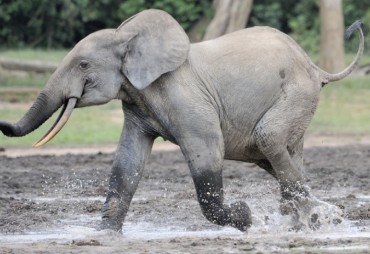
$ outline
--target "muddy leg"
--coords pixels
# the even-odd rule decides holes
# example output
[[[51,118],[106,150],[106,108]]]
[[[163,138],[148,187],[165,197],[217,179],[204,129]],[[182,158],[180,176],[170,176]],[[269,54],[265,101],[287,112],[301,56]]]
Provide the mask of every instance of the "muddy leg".
[[[294,227],[301,228],[303,224],[315,230],[323,224],[337,224],[341,222],[343,214],[339,208],[321,201],[312,195],[310,193],[310,189],[303,184],[303,177],[302,173],[303,169],[302,156],[302,146],[296,148],[290,151],[282,141],[276,142],[278,138],[273,136],[272,133],[266,133],[267,129],[265,125],[264,128],[258,131],[265,131],[259,134],[258,144],[259,148],[269,161],[272,168],[268,170],[273,172],[280,185],[282,198],[281,210],[282,214],[292,214],[296,224]],[[265,167],[269,164],[264,164]]]
[[[122,230],[122,224],[128,210],[131,201],[142,175],[146,159],[149,155],[153,144],[153,138],[143,133],[129,121],[125,121],[125,128],[121,137],[120,143],[118,147],[112,169],[112,173],[109,184],[109,191],[102,209],[103,214],[102,219],[101,229],[110,229],[118,231]]]
[[[246,231],[250,227],[252,222],[250,208],[243,202],[237,202],[229,206],[225,205],[224,206],[222,172],[222,166],[224,153],[222,141],[216,137],[214,137],[204,140],[186,140],[181,148],[188,162],[191,173],[195,186],[199,203],[203,214],[209,221],[218,225],[227,225],[235,227],[242,231]]]
[[[298,169],[302,176],[303,176],[304,171],[303,164],[303,150],[304,138],[303,136],[295,146],[288,149],[288,151],[296,168]],[[258,161],[256,164],[260,167],[265,170],[275,178],[278,180],[277,175],[275,171],[270,162],[266,159],[264,160]]]
[[[265,170],[275,178],[277,179],[276,173],[274,169],[272,167],[269,161],[267,160],[261,160],[256,163],[259,167]]]

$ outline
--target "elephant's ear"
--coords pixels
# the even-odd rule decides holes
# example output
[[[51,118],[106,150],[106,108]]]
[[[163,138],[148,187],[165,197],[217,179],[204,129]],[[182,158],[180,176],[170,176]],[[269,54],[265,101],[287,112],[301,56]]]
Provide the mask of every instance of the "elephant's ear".
[[[176,20],[164,11],[156,10],[145,10],[125,21],[117,28],[116,32],[125,42],[126,48],[123,62],[122,71],[131,83],[138,89],[144,89],[163,74],[174,70],[180,66],[187,58],[190,45],[188,36]]]

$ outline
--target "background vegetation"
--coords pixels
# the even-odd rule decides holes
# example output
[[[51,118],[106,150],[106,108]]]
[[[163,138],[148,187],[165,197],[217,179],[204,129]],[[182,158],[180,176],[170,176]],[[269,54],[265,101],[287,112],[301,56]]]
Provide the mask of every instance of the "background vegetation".
[[[17,0],[0,0],[0,23],[2,27],[0,31],[1,48],[8,47],[69,48],[88,34],[99,29],[110,27],[116,27],[124,20],[142,10],[150,8],[162,9],[168,12],[178,20],[186,31],[190,31],[199,20],[205,16],[213,16],[212,0],[159,0],[103,0],[99,1],[85,0],[35,0],[31,1]],[[273,1],[265,0],[254,1],[252,12],[247,26],[266,25],[274,27],[293,36],[304,48],[312,53],[317,53],[319,46],[319,14],[318,1],[277,0]],[[354,20],[362,19],[366,24],[370,24],[370,1],[361,1],[343,0],[343,11],[345,19],[345,26],[350,25]],[[357,40],[346,44],[347,50],[354,51],[357,47]],[[370,42],[370,33],[366,33],[367,41]]]

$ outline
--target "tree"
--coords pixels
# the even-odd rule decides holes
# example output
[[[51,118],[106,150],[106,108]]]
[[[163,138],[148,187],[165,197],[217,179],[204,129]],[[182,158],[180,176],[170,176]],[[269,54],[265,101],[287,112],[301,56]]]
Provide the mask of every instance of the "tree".
[[[245,27],[249,17],[253,4],[253,0],[214,0],[213,5],[215,10],[215,14],[213,19],[209,25],[204,36],[204,40],[212,39],[231,32],[241,29]]]
[[[342,4],[341,0],[320,0],[320,32],[321,36],[320,41],[320,53],[319,66],[325,70],[332,73],[341,71],[345,67],[344,54],[344,25],[342,8]]]
[[[29,47],[70,47],[90,33],[101,29],[117,27],[122,21],[143,10],[151,8],[161,9],[171,14],[182,26],[187,31],[191,29],[203,16],[208,15],[213,0],[194,1],[196,0],[139,0],[105,0],[101,1],[79,0],[34,0],[30,1],[18,0],[0,0],[0,47],[22,47],[26,45]]]

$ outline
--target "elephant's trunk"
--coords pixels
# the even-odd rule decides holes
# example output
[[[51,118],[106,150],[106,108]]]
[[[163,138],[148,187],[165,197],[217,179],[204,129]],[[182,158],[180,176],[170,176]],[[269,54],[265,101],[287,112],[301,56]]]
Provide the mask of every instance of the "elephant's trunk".
[[[76,104],[78,98],[72,97],[68,99],[67,103],[65,103],[63,108],[59,116],[53,125],[45,135],[36,143],[32,146],[37,147],[42,146],[52,139],[63,127],[68,120]]]
[[[59,99],[54,93],[49,93],[48,90],[43,90],[39,95],[36,100],[26,114],[17,122],[13,124],[6,122],[0,121],[0,129],[4,135],[12,137],[18,137],[26,135],[36,129],[46,121],[54,112],[58,110],[63,103],[62,96],[59,95]]]

